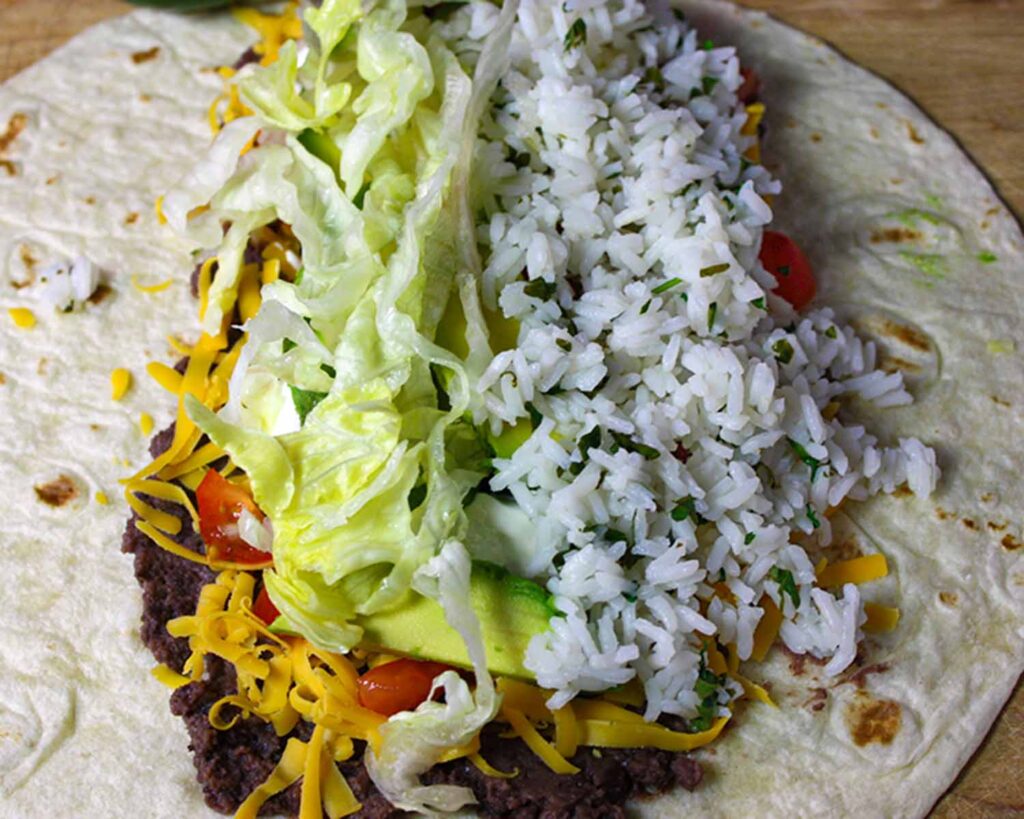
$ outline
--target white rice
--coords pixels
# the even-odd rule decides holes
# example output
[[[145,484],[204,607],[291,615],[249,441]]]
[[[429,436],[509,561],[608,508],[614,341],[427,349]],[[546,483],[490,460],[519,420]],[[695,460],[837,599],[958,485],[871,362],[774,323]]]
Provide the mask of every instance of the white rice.
[[[702,642],[713,637],[749,659],[765,593],[785,614],[780,637],[791,650],[829,659],[824,672],[837,675],[853,661],[864,616],[858,589],[848,584],[840,597],[815,587],[814,568],[796,533],[824,545],[830,536],[828,509],[906,484],[920,496],[933,491],[938,475],[933,451],[911,438],[886,447],[862,427],[842,424],[830,404],[853,395],[882,408],[911,402],[899,375],[876,370],[876,350],[821,308],[800,315],[767,291],[774,282],[757,260],[762,231],[773,215],[764,197],[781,190],[765,169],[741,158],[754,139],[740,134],[747,114],[735,95],[742,79],[732,47],[705,47],[686,23],[667,14],[655,20],[638,0],[523,0],[511,48],[511,68],[504,76],[477,147],[475,178],[484,306],[521,322],[518,348],[497,354],[479,377],[473,419],[497,432],[538,412],[543,420],[511,458],[496,460],[492,489],[506,490],[535,519],[547,552],[560,555],[543,577],[564,615],[530,645],[526,662],[557,707],[582,691],[601,691],[638,677],[644,686],[649,720],[664,712],[695,716]],[[497,16],[491,3],[474,0],[438,28],[469,63]],[[585,41],[567,48],[566,34],[579,19],[586,25]],[[800,605],[774,579],[790,572]],[[736,602],[715,595],[713,582],[725,582]],[[723,707],[738,689],[730,682],[720,694]],[[596,428],[600,441],[583,444]]]

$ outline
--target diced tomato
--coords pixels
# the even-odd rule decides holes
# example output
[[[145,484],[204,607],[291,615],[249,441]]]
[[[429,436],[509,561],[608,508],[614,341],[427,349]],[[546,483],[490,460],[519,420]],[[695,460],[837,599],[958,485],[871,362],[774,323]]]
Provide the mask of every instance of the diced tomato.
[[[774,276],[778,283],[775,293],[788,302],[797,310],[801,310],[811,302],[816,292],[816,285],[810,265],[803,253],[793,240],[781,233],[773,231],[764,231],[760,254],[760,260],[766,270]]]
[[[272,560],[272,556],[251,546],[240,538],[238,522],[243,510],[247,510],[260,519],[264,517],[251,496],[245,489],[228,481],[214,469],[209,469],[196,491],[196,495],[200,522],[200,534],[206,546],[207,554],[211,559],[246,564],[265,564]]]
[[[401,659],[379,665],[363,674],[358,680],[359,700],[362,707],[387,716],[403,711],[412,710],[428,698],[434,678],[451,667],[441,663],[408,659]]]
[[[280,616],[280,612],[276,607],[270,598],[267,591],[266,586],[263,586],[257,596],[252,606],[251,612],[266,625],[270,625]]]
[[[740,72],[743,79],[737,91],[737,95],[740,102],[745,105],[756,101],[759,95],[761,82],[757,73],[752,69],[745,67],[741,67]]]

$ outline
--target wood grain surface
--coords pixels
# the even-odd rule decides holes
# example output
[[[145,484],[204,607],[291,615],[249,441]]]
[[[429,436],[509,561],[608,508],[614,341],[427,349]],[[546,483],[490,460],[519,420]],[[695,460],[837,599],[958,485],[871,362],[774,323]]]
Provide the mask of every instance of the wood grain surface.
[[[953,134],[986,172],[1019,219],[1024,212],[1024,0],[744,0],[748,6],[766,10],[785,21],[828,40],[855,61],[887,79],[914,98],[938,123]],[[1024,815],[1024,691],[1019,687],[983,746],[932,814],[943,819],[989,819]],[[0,81],[42,57],[88,25],[131,9],[127,4],[113,0],[0,0]]]

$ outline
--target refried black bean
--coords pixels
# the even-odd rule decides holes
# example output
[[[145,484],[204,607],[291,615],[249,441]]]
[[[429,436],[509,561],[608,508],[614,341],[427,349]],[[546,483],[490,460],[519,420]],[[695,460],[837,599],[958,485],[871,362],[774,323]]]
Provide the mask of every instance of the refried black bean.
[[[523,819],[616,819],[630,815],[627,802],[680,787],[691,790],[698,786],[703,775],[699,763],[688,755],[650,749],[582,749],[571,759],[581,772],[571,776],[555,774],[518,739],[502,739],[501,728],[491,725],[481,735],[481,755],[498,770],[519,772],[512,780],[486,776],[465,759],[439,765],[424,776],[425,783],[461,785],[473,789],[481,816]],[[215,657],[207,655],[205,678],[174,691],[170,698],[171,711],[185,722],[199,782],[207,805],[220,813],[231,814],[251,791],[264,781],[282,756],[288,737],[278,737],[272,727],[256,718],[242,719],[225,732],[211,727],[208,717],[210,706],[222,697],[237,692],[234,668]],[[135,574],[143,593],[142,639],[157,660],[180,672],[189,652],[186,640],[169,636],[165,627],[169,619],[194,613],[201,587],[214,579],[214,573],[202,565],[187,561],[161,549],[136,528],[137,515],[132,516],[123,535],[122,550],[134,555]],[[340,768],[363,807],[356,815],[368,819],[387,819],[406,815],[389,804],[376,789],[359,759],[341,764]],[[182,527],[175,541],[194,551],[201,551],[201,542],[186,511],[178,505],[148,497],[146,502],[181,519]],[[300,782],[267,801],[260,814],[298,814]],[[149,449],[154,458],[167,449],[175,434],[173,425],[154,436]],[[312,727],[301,720],[291,735],[306,740]]]

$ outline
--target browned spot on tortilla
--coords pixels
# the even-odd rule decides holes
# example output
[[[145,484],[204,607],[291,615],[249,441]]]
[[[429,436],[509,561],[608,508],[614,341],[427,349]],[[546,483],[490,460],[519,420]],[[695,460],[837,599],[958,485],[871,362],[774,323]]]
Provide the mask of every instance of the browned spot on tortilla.
[[[101,425],[96,423],[92,423],[89,425],[91,429],[95,431],[99,431],[101,429]]]
[[[917,144],[924,144],[925,140],[921,137],[913,123],[908,120],[906,123],[907,132],[910,139]]]
[[[889,700],[873,700],[866,697],[862,700],[858,700],[847,707],[846,720],[854,743],[862,747],[869,744],[876,743],[887,745],[891,743],[901,728],[902,716],[900,703]]]
[[[810,133],[810,140],[815,143],[821,142],[823,138],[821,134],[817,132]]]
[[[889,663],[875,663],[864,667],[849,676],[839,684],[850,683],[861,689],[865,687],[868,675],[884,673],[890,669]]]
[[[28,122],[28,116],[22,113],[15,113],[10,118],[4,132],[0,136],[0,154],[5,153],[18,136],[24,129]]]
[[[892,373],[898,371],[914,374],[921,372],[921,367],[917,364],[901,357],[895,356],[884,355],[879,363],[880,368],[886,372]]]
[[[131,212],[125,217],[124,224],[129,225],[136,223],[139,218],[139,214],[136,212]]]
[[[91,196],[86,196],[84,200],[86,204],[93,205],[97,202],[95,197],[90,195]]]
[[[872,138],[876,139],[876,140],[880,138],[880,134],[878,130],[875,126],[870,126],[869,132]]]
[[[895,186],[901,185],[903,182],[903,180],[899,178],[890,178],[890,183]]]
[[[897,339],[910,347],[923,352],[929,352],[931,349],[930,339],[921,332],[913,328],[891,320],[884,320],[881,327],[881,332]]]
[[[905,484],[904,484],[897,487],[892,493],[892,497],[907,497],[913,494],[912,490]]]
[[[41,357],[37,364],[37,374],[41,375],[45,375],[49,363],[47,357]]]
[[[62,474],[55,479],[45,484],[35,486],[34,489],[40,501],[54,507],[59,507],[63,506],[72,500],[79,494],[72,477]]]
[[[994,395],[989,396],[993,402],[1000,406],[1007,407],[1011,407],[1011,403]]]
[[[828,695],[826,688],[815,688],[811,690],[811,696],[804,705],[814,712],[819,712],[826,706]]]
[[[999,213],[999,207],[992,207],[985,211],[985,216],[993,216]]]
[[[1007,527],[1007,523],[997,523],[993,521],[988,521],[986,525],[989,529],[993,531],[998,532],[1004,531]]]
[[[879,101],[877,102],[876,103],[876,107],[883,110],[887,109],[888,107],[886,103]]]
[[[1001,541],[1001,545],[1008,550],[1014,551],[1024,546],[1024,543],[1023,543],[1011,534],[1006,534]]]
[[[782,644],[782,650],[789,658],[789,666],[791,673],[795,676],[801,676],[805,673],[807,664],[822,666],[828,661],[806,654],[799,654],[793,651],[786,646]]]
[[[104,301],[112,292],[111,288],[106,284],[100,283],[88,298],[88,302],[92,304],[97,305]]]
[[[6,383],[6,377],[1,371],[0,373],[0,385],[2,385]]]
[[[936,516],[941,520],[948,520],[952,515],[947,511],[941,507],[936,507]]]
[[[152,99],[152,95],[145,93],[139,95],[140,102],[149,103]]]
[[[135,52],[131,56],[133,63],[138,64],[144,63],[155,59],[160,53],[160,46],[155,46],[147,50]]]
[[[46,185],[51,186],[56,183],[59,179],[59,175],[54,175],[46,180]]]
[[[903,227],[893,227],[875,231],[871,234],[870,241],[876,244],[884,242],[891,243],[911,242],[919,240],[922,236],[921,231]],[[893,321],[888,323],[895,324]]]
[[[0,159],[0,166],[6,173],[8,177],[13,177],[17,175],[17,167],[13,162],[5,159]]]
[[[995,494],[991,492],[985,492],[980,496],[980,500],[984,503],[989,503],[995,500]]]
[[[972,519],[968,518],[964,518],[960,520],[964,526],[970,530],[975,531],[978,529],[978,525],[976,521]]]
[[[989,222],[986,220],[982,220],[979,225],[982,231],[983,230],[988,230],[990,226]]]
[[[957,604],[959,599],[957,594],[954,592],[941,591],[938,596],[940,601],[946,605],[954,608]]]

